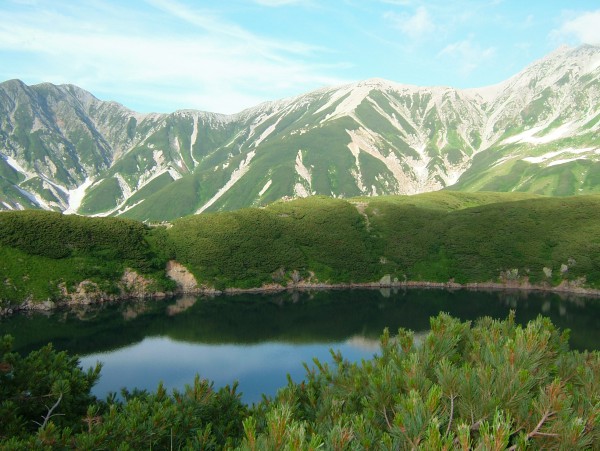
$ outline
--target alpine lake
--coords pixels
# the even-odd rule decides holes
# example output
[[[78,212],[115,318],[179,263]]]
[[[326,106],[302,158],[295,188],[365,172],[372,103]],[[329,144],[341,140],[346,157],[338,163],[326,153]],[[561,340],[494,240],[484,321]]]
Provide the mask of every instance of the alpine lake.
[[[273,294],[241,294],[210,297],[180,297],[171,299],[113,303],[43,312],[22,313],[0,319],[0,334],[14,335],[14,350],[23,355],[52,341],[55,349],[79,355],[83,369],[100,361],[103,365],[100,380],[92,392],[102,399],[111,392],[119,393],[122,387],[155,390],[160,382],[169,390],[191,384],[196,374],[213,382],[217,388],[238,381],[243,401],[249,403],[259,402],[263,395],[271,396],[287,383],[288,374],[295,382],[302,380],[306,371],[303,364],[314,368],[313,357],[323,362],[333,362],[331,352],[339,352],[349,361],[368,359],[378,352],[380,335],[386,326],[393,335],[400,327],[413,330],[417,340],[428,332],[430,317],[444,311],[462,320],[472,320],[484,316],[502,319],[515,309],[518,324],[524,324],[541,314],[550,318],[557,327],[570,330],[571,350],[600,350],[600,299],[564,294],[520,291],[483,291],[423,289],[348,289],[338,290],[282,292]]]

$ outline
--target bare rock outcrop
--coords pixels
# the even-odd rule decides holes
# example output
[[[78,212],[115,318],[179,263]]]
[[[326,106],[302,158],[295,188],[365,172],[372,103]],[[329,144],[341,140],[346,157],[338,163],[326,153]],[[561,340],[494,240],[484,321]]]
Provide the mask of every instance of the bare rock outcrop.
[[[186,293],[192,293],[199,292],[200,288],[194,275],[184,266],[176,261],[172,260],[167,263],[166,272],[168,276],[176,282],[179,292]]]

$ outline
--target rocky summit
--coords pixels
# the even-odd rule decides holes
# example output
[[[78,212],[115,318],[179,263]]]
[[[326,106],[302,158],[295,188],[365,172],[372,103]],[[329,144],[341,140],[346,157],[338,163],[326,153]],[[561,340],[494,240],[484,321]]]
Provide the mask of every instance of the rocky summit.
[[[377,79],[322,89],[288,99],[267,102],[230,116],[186,109],[169,114],[139,114],[115,102],[101,101],[77,86],[44,84],[28,86],[16,79],[0,83],[0,210],[35,208],[98,216],[124,216],[142,220],[161,221],[196,213],[263,205],[285,197],[304,197],[317,194],[338,197],[420,193],[448,188],[466,191],[519,191],[550,195],[568,195],[600,191],[600,46],[584,46],[576,48],[562,47],[502,83],[491,87],[463,90],[446,87],[418,87]]]

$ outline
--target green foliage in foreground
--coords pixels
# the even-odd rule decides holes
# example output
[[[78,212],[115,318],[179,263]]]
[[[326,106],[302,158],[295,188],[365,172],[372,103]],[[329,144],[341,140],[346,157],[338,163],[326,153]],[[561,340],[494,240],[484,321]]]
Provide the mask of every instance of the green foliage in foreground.
[[[513,317],[500,321],[484,318],[471,325],[442,314],[431,320],[431,332],[418,344],[410,331],[400,329],[396,337],[391,337],[387,331],[382,335],[380,356],[360,364],[351,364],[338,355],[334,356],[337,364],[333,369],[316,361],[317,371],[308,370],[306,383],[288,385],[261,413],[266,419],[266,431],[255,427],[259,419],[245,420],[246,443],[273,444],[279,440],[306,441],[315,437],[337,449],[503,449],[522,449],[530,445],[539,449],[575,449],[596,448],[600,443],[600,389],[597,383],[600,372],[600,357],[599,353],[581,354],[567,351],[566,334],[560,334],[547,319],[539,318],[525,327],[515,326]],[[273,421],[285,417],[287,426],[281,438]]]
[[[550,321],[541,317],[524,327],[515,325],[513,316],[503,321],[482,318],[473,325],[442,314],[431,319],[431,332],[418,343],[411,332],[401,328],[395,337],[384,331],[380,353],[370,360],[351,364],[338,354],[332,367],[315,360],[315,368],[307,368],[306,380],[297,384],[291,381],[272,399],[266,399],[250,408],[242,404],[233,386],[215,391],[210,383],[197,378],[192,385],[168,395],[160,385],[155,393],[141,392],[125,393],[122,402],[110,397],[105,401],[90,400],[89,391],[99,369],[84,372],[76,366],[78,361],[48,347],[22,358],[10,352],[10,338],[4,337],[0,357],[0,406],[3,420],[0,424],[0,447],[7,449],[237,449],[249,450],[312,449],[535,449],[599,449],[600,437],[600,354],[568,351],[567,334],[559,332]]]

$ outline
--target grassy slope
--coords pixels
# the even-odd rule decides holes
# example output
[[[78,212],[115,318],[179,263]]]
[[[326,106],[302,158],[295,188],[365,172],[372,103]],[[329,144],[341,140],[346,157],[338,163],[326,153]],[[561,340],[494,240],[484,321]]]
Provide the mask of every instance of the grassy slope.
[[[600,287],[600,196],[582,196],[563,198],[548,198],[523,194],[438,192],[412,196],[392,196],[346,200],[317,197],[275,203],[263,209],[244,209],[232,212],[203,214],[179,219],[168,229],[160,228],[150,229],[138,222],[112,218],[85,218],[38,211],[0,213],[0,275],[4,283],[0,285],[0,298],[21,301],[31,294],[37,300],[58,295],[57,284],[62,281],[71,286],[84,279],[93,280],[112,290],[126,266],[144,273],[152,273],[164,282],[164,274],[160,274],[168,258],[175,258],[189,268],[202,283],[219,288],[228,287],[250,288],[273,282],[286,284],[295,279],[334,283],[366,282],[375,281],[388,274],[392,279],[433,281],[484,282],[528,277],[532,282],[558,284],[564,280],[586,277],[587,286]]]
[[[600,137],[598,133],[590,132],[581,135],[553,141],[544,144],[534,145],[526,143],[507,144],[495,146],[478,153],[474,158],[471,166],[450,189],[460,191],[472,191],[524,192],[555,196],[568,196],[582,194],[591,194],[599,192],[600,165],[597,161],[589,160],[558,161],[564,159],[569,160],[577,157],[577,153],[569,153],[567,149],[592,149],[600,145]],[[558,153],[555,157],[540,163],[533,163],[522,160],[523,156],[538,157]]]

